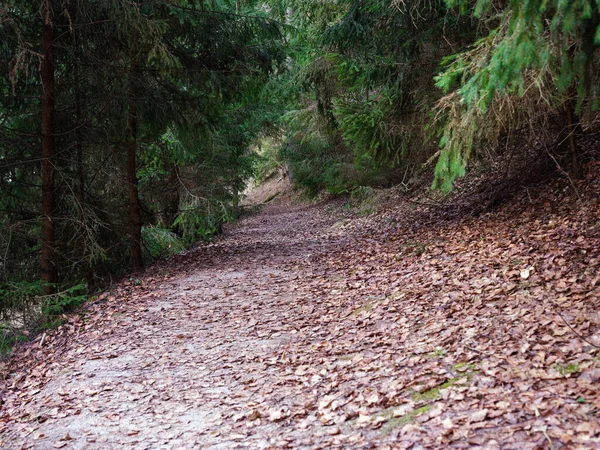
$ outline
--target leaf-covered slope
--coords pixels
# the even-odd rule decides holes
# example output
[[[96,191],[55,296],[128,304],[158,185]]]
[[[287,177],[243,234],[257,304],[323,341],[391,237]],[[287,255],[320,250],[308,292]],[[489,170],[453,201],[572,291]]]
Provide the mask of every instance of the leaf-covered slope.
[[[164,265],[156,265],[144,279],[126,281],[91,304],[66,324],[31,343],[10,363],[2,392],[1,445],[7,448],[140,448],[144,447],[261,448],[426,448],[471,447],[527,449],[548,448],[597,448],[600,444],[599,398],[600,362],[599,214],[600,166],[590,170],[580,204],[565,184],[528,190],[500,210],[477,217],[449,217],[442,208],[403,201],[364,218],[353,217],[339,202],[293,209],[273,206],[231,228],[219,242],[197,248]]]

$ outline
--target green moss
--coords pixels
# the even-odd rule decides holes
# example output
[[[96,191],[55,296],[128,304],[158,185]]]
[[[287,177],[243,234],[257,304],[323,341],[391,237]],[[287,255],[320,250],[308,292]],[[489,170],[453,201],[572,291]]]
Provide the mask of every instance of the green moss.
[[[438,386],[428,390],[421,392],[415,392],[411,397],[413,401],[418,402],[423,402],[435,400],[440,398],[440,394],[442,389],[446,389],[452,386],[458,382],[462,377],[457,377],[449,380],[443,383]]]
[[[460,379],[466,378],[469,383],[476,372],[474,364],[459,363],[453,367],[462,373],[431,389],[421,392],[414,392],[411,397],[413,401],[418,402],[416,403],[431,401],[440,398],[441,394],[441,390],[449,388],[456,384]]]
[[[269,196],[264,200],[263,204],[267,203],[274,199],[281,194],[280,193],[279,191],[278,191],[273,194]]]
[[[374,298],[368,298],[366,304],[358,308],[352,312],[352,316],[356,317],[357,316],[362,312],[369,312],[374,309],[375,309],[377,305],[381,300]]]
[[[567,364],[556,364],[554,367],[560,374],[564,376],[576,373],[579,373],[581,370],[578,364],[576,363],[571,363]]]
[[[380,417],[384,417],[387,421],[382,428],[382,433],[389,434],[394,428],[408,424],[414,421],[416,417],[425,413],[431,409],[433,403],[441,397],[441,391],[450,388],[461,380],[466,378],[469,382],[476,372],[474,363],[459,363],[454,366],[454,369],[459,370],[463,372],[433,388],[422,392],[408,392],[413,402],[421,405],[420,407],[408,412],[401,417],[394,417],[393,412],[400,406],[395,406],[385,409],[376,415]]]
[[[476,365],[474,363],[468,364],[464,362],[462,362],[453,366],[454,369],[465,372],[464,371],[466,370],[462,370],[460,369],[468,368],[469,371],[475,371],[475,369]]]
[[[393,410],[397,408],[389,408],[385,411],[389,419],[386,424],[382,427],[381,432],[385,435],[389,434],[397,427],[406,425],[413,422],[417,417],[427,412],[431,409],[431,405],[425,405],[414,410],[407,412],[404,416],[400,417],[393,417]]]
[[[438,348],[428,354],[427,357],[431,359],[441,359],[446,356],[447,351],[442,348]]]

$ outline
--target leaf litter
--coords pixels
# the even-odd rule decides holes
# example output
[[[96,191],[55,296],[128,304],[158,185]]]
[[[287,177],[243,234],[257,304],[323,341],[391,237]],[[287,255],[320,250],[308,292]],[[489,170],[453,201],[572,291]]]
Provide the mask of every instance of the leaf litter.
[[[275,204],[232,227],[217,242],[200,245],[168,262],[153,266],[139,282],[125,281],[95,299],[59,327],[20,347],[4,371],[1,390],[0,447],[13,449],[80,448],[401,448],[577,449],[600,448],[600,314],[600,170],[597,166],[580,186],[587,200],[580,202],[561,183],[516,197],[502,209],[475,217],[404,201],[390,202],[368,217],[355,217],[337,201],[293,208]]]

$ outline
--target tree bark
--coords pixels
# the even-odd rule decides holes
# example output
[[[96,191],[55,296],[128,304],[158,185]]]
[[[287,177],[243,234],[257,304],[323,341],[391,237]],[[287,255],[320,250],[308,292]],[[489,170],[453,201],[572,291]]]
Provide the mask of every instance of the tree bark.
[[[134,93],[134,83],[133,78],[136,64],[132,64],[130,74],[130,81],[128,101],[127,138],[127,180],[129,191],[130,240],[130,253],[133,272],[140,272],[143,268],[143,263],[141,245],[142,240],[141,231],[142,225],[138,187],[138,181],[136,171],[137,133],[137,112]]]
[[[43,58],[41,64],[42,95],[41,100],[42,130],[42,220],[41,243],[41,279],[44,285],[44,291],[49,295],[56,293],[56,285],[58,278],[56,259],[54,219],[55,211],[55,143],[54,139],[55,113],[54,83],[55,79],[54,68],[54,46],[55,29],[53,21],[53,12],[51,0],[45,0],[42,6],[43,17],[42,32],[42,46]]]

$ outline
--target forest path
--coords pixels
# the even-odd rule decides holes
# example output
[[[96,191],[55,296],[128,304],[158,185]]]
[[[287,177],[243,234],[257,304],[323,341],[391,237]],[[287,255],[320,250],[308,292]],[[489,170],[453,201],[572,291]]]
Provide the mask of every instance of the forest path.
[[[283,419],[304,409],[309,399],[292,373],[287,366],[286,349],[291,345],[311,345],[314,335],[302,333],[316,325],[312,295],[297,302],[296,284],[311,279],[313,255],[339,243],[329,228],[337,221],[329,206],[269,211],[246,219],[216,243],[194,249],[172,263],[155,266],[144,278],[125,283],[112,294],[103,296],[86,310],[76,332],[67,325],[70,340],[37,349],[41,365],[33,369],[32,391],[23,390],[31,395],[18,411],[11,412],[11,424],[4,429],[3,448],[230,448],[237,445],[253,448],[282,447],[287,442],[312,442],[306,429],[283,426]],[[318,421],[313,426],[328,431]]]
[[[555,199],[549,209],[541,197],[538,209],[502,211],[485,217],[442,220],[437,212],[403,206],[365,218],[351,217],[339,203],[297,208],[273,207],[240,222],[215,243],[196,248],[167,263],[154,265],[140,280],[128,280],[90,304],[67,323],[28,344],[14,360],[3,394],[0,447],[9,449],[206,448],[484,448],[489,449],[600,448],[600,354],[600,248],[600,197],[589,195],[590,203],[571,209]]]

